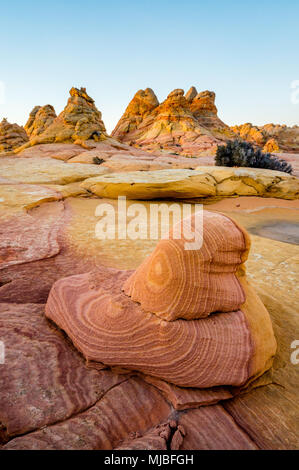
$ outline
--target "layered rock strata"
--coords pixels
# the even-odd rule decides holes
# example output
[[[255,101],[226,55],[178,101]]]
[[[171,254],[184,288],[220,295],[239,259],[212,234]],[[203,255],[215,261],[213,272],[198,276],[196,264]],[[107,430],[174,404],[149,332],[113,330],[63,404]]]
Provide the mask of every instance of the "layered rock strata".
[[[28,137],[24,128],[15,123],[13,124],[9,123],[5,117],[0,124],[0,153],[10,153],[20,146],[24,144],[28,141]]]
[[[191,87],[189,91],[184,95],[184,90],[175,88],[160,105],[152,89],[139,90],[127,107],[124,114],[111,134],[120,140],[148,150],[165,150],[179,154],[183,154],[192,156],[199,155],[208,150],[215,151],[217,143],[234,136],[233,132],[218,118],[215,103],[215,93],[210,91],[198,93],[195,87]]]

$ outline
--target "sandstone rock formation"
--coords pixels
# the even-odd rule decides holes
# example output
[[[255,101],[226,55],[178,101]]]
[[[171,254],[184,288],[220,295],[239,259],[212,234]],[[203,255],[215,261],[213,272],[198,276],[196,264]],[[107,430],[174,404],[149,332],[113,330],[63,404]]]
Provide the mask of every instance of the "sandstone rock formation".
[[[255,126],[250,123],[231,127],[232,130],[243,139],[255,143],[260,146],[265,146],[265,151],[274,152],[279,151],[293,153],[299,153],[299,126],[288,127],[284,125],[267,124],[263,126]]]
[[[155,247],[155,242],[147,240],[109,240],[100,242],[91,236],[98,219],[94,214],[99,201],[95,198],[73,197],[57,202],[40,203],[40,207],[18,213],[19,222],[0,219],[0,258],[10,251],[12,261],[15,248],[19,261],[35,241],[43,250],[37,247],[30,251],[39,255],[41,259],[24,257],[23,263],[12,264],[0,270],[0,339],[5,341],[7,362],[0,367],[0,449],[163,449],[172,447],[172,437],[181,424],[185,433],[179,449],[297,449],[299,440],[298,415],[298,369],[290,360],[290,346],[299,327],[299,320],[296,308],[298,301],[296,278],[298,247],[283,237],[283,241],[271,240],[262,236],[251,235],[252,245],[246,265],[248,277],[269,311],[279,347],[271,370],[253,382],[240,394],[236,388],[216,387],[203,389],[178,387],[160,379],[140,374],[138,378],[105,369],[99,370],[88,368],[83,358],[61,332],[45,319],[44,308],[51,287],[56,280],[95,269],[104,264],[119,269],[135,269]],[[208,206],[209,210],[226,212],[252,231],[252,227],[276,220],[284,228],[286,222],[297,221],[298,201],[253,197],[241,197],[221,200]],[[49,231],[53,240],[55,235],[59,249],[49,257],[45,257],[50,251],[44,249],[49,243]],[[168,439],[168,428],[173,420],[177,425]],[[25,193],[27,184],[18,183],[20,191]],[[58,148],[58,144],[51,144],[44,153],[50,155],[49,147]],[[34,233],[40,225],[50,229]],[[60,230],[53,233],[60,218]],[[47,188],[35,185],[37,192]],[[104,201],[117,206],[117,201]],[[30,185],[28,199],[34,188]],[[15,173],[21,179],[19,167]],[[143,202],[148,207],[156,203]],[[12,205],[7,216],[11,218]]]
[[[274,197],[286,199],[299,199],[299,181],[297,177],[281,172],[270,170],[247,168],[239,168],[211,166],[207,167],[197,167],[195,171],[185,169],[119,173],[105,175],[85,180],[81,185],[85,189],[101,197],[116,198],[121,194],[130,199],[143,199],[147,200],[159,198],[201,198],[238,196],[253,196]]]
[[[57,117],[54,108],[50,105],[46,105],[42,107],[40,106],[35,106],[31,112],[27,121],[24,127],[29,138],[32,138],[44,132],[53,122],[56,117]]]
[[[29,143],[19,148],[18,151],[21,151],[27,147],[39,144],[46,144],[55,142],[59,143],[65,142],[82,144],[89,139],[100,140],[102,135],[106,135],[106,132],[101,113],[96,107],[92,98],[88,96],[85,88],[78,89],[73,87],[70,91],[70,97],[66,106],[62,112],[40,133],[34,133]],[[37,113],[42,110],[37,110],[36,114],[31,117],[27,128],[34,126],[34,121],[30,127],[32,119],[40,118]],[[49,113],[48,107],[42,114]],[[40,125],[37,121],[35,126],[39,127]]]
[[[174,89],[163,103],[159,104],[154,92],[150,89],[138,91],[128,106],[124,114],[111,134],[120,140],[151,151],[162,149],[171,152],[193,156],[198,155],[208,150],[213,151],[218,143],[229,138],[235,134],[218,118],[215,103],[215,93],[208,91],[197,93],[196,87],[191,87],[185,96],[183,89]]]
[[[260,375],[271,366],[276,347],[271,323],[268,313],[246,280],[243,264],[249,252],[249,236],[236,223],[222,215],[205,211],[203,217],[203,242],[201,250],[184,250],[185,234],[178,240],[175,235],[175,226],[168,239],[161,240],[150,258],[134,273],[103,268],[93,272],[63,279],[55,283],[50,293],[46,308],[46,315],[68,334],[75,345],[87,360],[127,370],[137,370],[148,375],[158,377],[180,386],[205,388],[222,385],[241,386]],[[196,232],[198,214],[188,221]],[[178,225],[183,227],[187,219]]]
[[[28,141],[28,137],[24,128],[15,123],[13,124],[9,123],[5,117],[0,124],[0,153],[8,153],[13,152],[13,150],[24,144],[24,143]]]

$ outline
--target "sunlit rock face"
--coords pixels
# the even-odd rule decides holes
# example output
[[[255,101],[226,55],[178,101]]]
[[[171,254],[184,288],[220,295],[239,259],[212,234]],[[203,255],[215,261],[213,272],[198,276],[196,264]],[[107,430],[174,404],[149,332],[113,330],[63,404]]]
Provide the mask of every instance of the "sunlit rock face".
[[[49,124],[49,118],[51,120],[54,116],[53,112],[55,113],[52,107],[42,108],[38,109],[34,108],[27,124],[28,131],[31,137],[29,142],[25,145],[19,148],[19,152],[30,146],[39,144],[60,143],[77,143],[82,144],[89,139],[100,140],[106,133],[101,113],[96,107],[93,100],[87,93],[85,88],[78,89],[73,87],[70,91],[70,97],[63,111]],[[41,127],[43,119],[45,120],[44,124],[48,123],[49,125],[44,125],[44,130]]]
[[[234,136],[233,132],[218,118],[215,103],[215,93],[210,91],[198,93],[195,87],[191,87],[185,95],[183,89],[174,89],[160,105],[152,89],[138,91],[128,106],[124,114],[111,134],[123,142],[128,142],[138,147],[142,147],[148,150],[160,150],[192,156],[199,155],[208,150],[213,153],[218,143]]]
[[[201,249],[186,250],[184,245],[187,241],[184,230],[179,240],[171,231],[169,237],[161,240],[154,251],[135,272],[102,267],[93,272],[61,279],[52,286],[46,308],[46,315],[68,334],[76,347],[87,360],[98,364],[136,371],[158,378],[179,386],[204,388],[222,385],[241,386],[261,374],[271,366],[276,347],[271,322],[267,311],[247,281],[243,264],[247,258],[250,243],[247,232],[225,215],[203,211],[203,233],[197,226],[198,214],[183,222],[203,234]]]
[[[6,118],[2,118],[4,119],[0,122],[0,153],[9,153],[15,151],[13,150],[22,145],[28,141],[28,137],[24,128],[15,123],[13,124],[9,123]]]
[[[253,196],[272,197],[284,199],[299,199],[299,181],[297,177],[286,173],[273,170],[249,168],[242,168],[211,166],[198,166],[195,171],[190,169],[174,169],[170,170],[162,169],[158,171],[143,171],[121,172],[110,175],[103,174],[85,180],[79,185],[84,189],[89,191],[100,197],[105,197],[117,199],[120,194],[125,196],[129,199],[142,199],[147,200],[160,198],[204,198],[240,196]]]
[[[24,127],[29,138],[32,138],[43,133],[53,122],[57,116],[54,109],[52,105],[47,105],[43,106],[35,106],[30,113],[29,117]]]

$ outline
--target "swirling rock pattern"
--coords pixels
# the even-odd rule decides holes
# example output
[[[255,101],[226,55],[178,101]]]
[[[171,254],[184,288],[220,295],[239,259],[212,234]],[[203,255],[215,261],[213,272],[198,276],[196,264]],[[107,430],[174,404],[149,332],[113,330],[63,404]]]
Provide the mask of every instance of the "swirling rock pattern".
[[[198,239],[203,235],[201,249],[185,250],[186,239],[181,235],[180,239],[175,238],[177,228],[182,235],[184,231],[184,222],[180,223],[172,229],[168,239],[161,240],[152,254],[142,264],[124,284],[124,292],[141,305],[145,311],[153,312],[165,320],[170,321],[182,318],[189,320],[205,317],[216,311],[227,312],[238,310],[245,300],[245,295],[235,274],[239,265],[247,259],[250,243],[249,235],[230,219],[220,214],[204,211],[202,227],[195,227],[199,217],[193,216],[190,224],[191,232]]]
[[[196,387],[208,387],[218,385],[240,385],[248,381],[248,368],[252,352],[251,339],[244,315],[240,311],[221,314],[202,320],[167,322],[150,313],[146,313],[136,304],[120,292],[119,281],[123,281],[128,273],[117,272],[109,278],[105,272],[103,276],[98,275],[97,282],[107,289],[95,288],[93,283],[96,274],[78,275],[57,282],[51,290],[46,309],[46,315],[68,334],[77,348],[83,353],[87,360],[96,361],[112,366],[118,366],[130,370],[138,370],[146,374],[157,376],[181,386]]]
[[[246,259],[249,248],[248,235],[225,216],[212,214],[205,210],[204,221],[204,239],[201,258],[189,257],[179,244],[178,252],[182,260],[175,268],[181,277],[178,282],[165,260],[173,257],[173,240],[161,240],[156,250],[161,251],[160,271],[164,274],[159,282],[159,272],[155,279],[157,294],[155,300],[139,282],[142,278],[152,285],[151,265],[155,266],[156,253],[136,273],[103,268],[95,272],[69,277],[56,282],[51,290],[46,308],[46,315],[68,334],[76,347],[81,351],[87,360],[111,366],[118,366],[126,370],[137,370],[145,374],[161,378],[178,386],[206,388],[221,385],[241,386],[270,367],[276,347],[270,320],[265,320],[266,332],[261,332],[269,338],[260,356],[255,348],[261,337],[253,317],[269,317],[265,309],[255,315],[256,304],[248,302],[245,314],[242,307],[249,291],[245,282],[241,285],[235,274],[239,268],[238,276],[244,277],[242,264]],[[142,298],[135,296],[135,276],[141,287]],[[125,291],[140,301],[141,305],[121,291],[123,285]],[[171,280],[172,294],[167,285],[166,279]],[[221,277],[221,272],[226,273],[219,283],[215,280]],[[203,318],[217,309],[219,313]],[[167,292],[164,285],[159,293],[160,282],[165,283]],[[169,300],[169,310],[166,304],[162,298]],[[217,224],[222,229],[217,231]]]

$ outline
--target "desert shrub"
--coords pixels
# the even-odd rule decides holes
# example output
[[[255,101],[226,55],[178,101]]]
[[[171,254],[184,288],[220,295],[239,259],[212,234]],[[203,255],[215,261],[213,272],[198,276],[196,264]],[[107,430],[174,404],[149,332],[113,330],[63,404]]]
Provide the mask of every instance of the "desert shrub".
[[[234,167],[245,167],[269,169],[288,173],[292,173],[292,166],[284,160],[276,157],[268,153],[263,153],[261,149],[256,149],[251,143],[235,139],[237,140],[230,141],[225,145],[218,146],[215,158],[215,164],[219,166]]]
[[[94,157],[93,159],[93,163],[96,164],[100,165],[101,164],[105,161],[105,160],[98,157]]]

